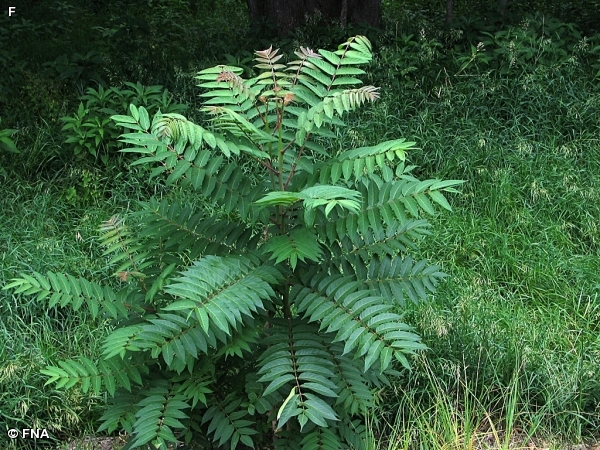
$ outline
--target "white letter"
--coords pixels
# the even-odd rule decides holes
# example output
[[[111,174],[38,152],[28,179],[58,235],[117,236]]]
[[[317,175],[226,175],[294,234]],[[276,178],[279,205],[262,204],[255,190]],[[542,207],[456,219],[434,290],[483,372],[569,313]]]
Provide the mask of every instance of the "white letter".
[[[13,14],[16,10],[16,7],[12,7],[12,6],[8,8],[8,13],[9,17],[13,15]]]

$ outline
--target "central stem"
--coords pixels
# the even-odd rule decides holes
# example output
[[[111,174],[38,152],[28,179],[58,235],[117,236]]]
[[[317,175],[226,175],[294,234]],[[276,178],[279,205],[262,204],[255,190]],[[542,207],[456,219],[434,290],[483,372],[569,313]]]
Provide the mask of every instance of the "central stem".
[[[278,140],[278,167],[279,187],[280,191],[285,191],[288,184],[284,179],[284,158],[285,148],[283,144],[283,120],[285,105],[281,100],[276,103],[276,109]],[[291,320],[292,316],[290,298],[290,285],[287,279],[284,287],[282,299],[283,301],[283,310],[284,316],[287,320]],[[280,221],[280,234],[283,235],[286,233],[285,213],[285,206],[278,206],[278,218]]]

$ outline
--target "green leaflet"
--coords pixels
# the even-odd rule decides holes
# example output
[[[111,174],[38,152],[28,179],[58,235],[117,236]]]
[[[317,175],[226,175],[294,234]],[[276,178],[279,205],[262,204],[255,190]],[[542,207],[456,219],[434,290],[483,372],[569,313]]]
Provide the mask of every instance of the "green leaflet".
[[[318,262],[321,251],[316,235],[306,228],[296,228],[287,236],[275,236],[269,239],[263,247],[263,252],[270,254],[270,259],[275,259],[276,264],[287,259],[294,270],[299,260],[304,262],[307,259]]]
[[[303,198],[302,196],[296,193],[283,191],[274,191],[276,192],[271,192],[261,199],[254,203],[261,206],[270,206],[279,205],[288,206],[293,204]]]

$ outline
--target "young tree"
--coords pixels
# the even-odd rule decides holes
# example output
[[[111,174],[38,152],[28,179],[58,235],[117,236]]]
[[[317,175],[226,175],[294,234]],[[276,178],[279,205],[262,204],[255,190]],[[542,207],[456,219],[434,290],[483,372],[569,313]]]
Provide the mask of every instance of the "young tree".
[[[365,448],[364,412],[373,406],[377,389],[409,365],[410,353],[426,347],[401,316],[407,301],[423,301],[443,275],[438,267],[410,257],[430,226],[423,216],[450,206],[443,195],[460,181],[416,180],[404,160],[414,143],[396,139],[362,147],[342,148],[333,131],[344,126],[344,115],[379,98],[378,87],[360,85],[361,66],[372,60],[371,44],[364,36],[355,36],[333,51],[300,48],[286,65],[278,51],[271,48],[256,52],[257,77],[243,80],[241,67],[217,66],[198,73],[210,122],[205,128],[176,113],[158,114],[152,119],[143,107],[130,106],[131,114],[112,117],[129,132],[120,139],[130,146],[122,151],[142,154],[136,164],[150,164],[154,176],[164,175],[168,184],[177,182],[203,200],[184,204],[171,199],[151,200],[127,220],[132,226],[115,217],[103,224],[101,237],[122,284],[120,289],[64,274],[24,274],[5,287],[57,306],[88,307],[92,317],[113,319],[116,327],[104,340],[101,354],[75,357],[43,371],[59,389],[80,385],[83,391],[106,392],[113,398],[103,417],[102,430],[124,429],[131,435],[131,447],[167,449],[169,442],[194,440],[201,448],[238,447],[314,450],[318,449]]]

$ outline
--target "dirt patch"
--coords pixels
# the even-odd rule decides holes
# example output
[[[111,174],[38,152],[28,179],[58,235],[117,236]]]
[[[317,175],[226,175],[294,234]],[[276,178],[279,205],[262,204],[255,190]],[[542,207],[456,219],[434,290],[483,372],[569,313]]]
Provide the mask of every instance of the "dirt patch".
[[[60,447],[60,450],[121,450],[126,443],[126,436],[112,437],[97,437],[89,436],[84,438],[72,441],[65,447]],[[175,445],[169,447],[170,450],[175,450]]]
[[[545,439],[537,437],[528,438],[526,434],[515,432],[508,441],[508,447],[503,447],[512,450],[600,450],[600,437],[588,441],[580,444],[562,443],[555,440]],[[502,432],[497,433],[487,433],[476,438],[473,447],[476,450],[500,450],[506,442],[506,435]]]
[[[600,450],[600,435],[596,438],[580,444],[558,443],[556,441],[548,440],[536,437],[529,438],[523,433],[514,433],[508,443],[507,450]],[[71,442],[65,449],[72,450],[120,450],[125,444],[125,438],[121,437],[87,437],[83,439]],[[505,434],[501,432],[497,433],[489,433],[481,435],[474,439],[472,447],[467,447],[475,450],[500,450],[505,442]]]
[[[125,443],[125,439],[118,437],[87,437],[82,439],[69,443],[67,449],[70,450],[119,450],[123,447]]]

